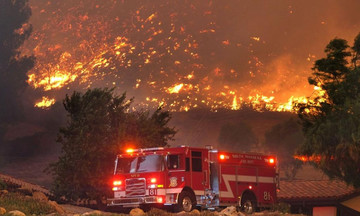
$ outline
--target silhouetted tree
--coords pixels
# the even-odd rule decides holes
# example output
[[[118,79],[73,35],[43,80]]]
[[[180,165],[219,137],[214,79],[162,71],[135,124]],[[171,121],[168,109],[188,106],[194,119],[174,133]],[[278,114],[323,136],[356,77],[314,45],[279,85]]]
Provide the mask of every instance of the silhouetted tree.
[[[4,124],[4,123],[16,120],[21,116],[22,111],[21,94],[27,85],[26,81],[27,77],[26,73],[34,66],[34,57],[20,56],[19,48],[30,35],[32,28],[28,21],[31,15],[31,10],[29,6],[28,0],[1,0],[0,3],[0,101],[2,101],[2,105],[0,107],[0,122]]]
[[[305,104],[299,104],[299,115],[302,124],[305,137],[305,141],[299,150],[300,154],[321,156],[321,160],[317,164],[323,171],[331,177],[337,177],[357,187],[360,187],[360,71],[358,66],[360,34],[355,38],[354,47],[350,48],[346,40],[340,39],[335,39],[330,42],[325,49],[326,57],[316,61],[313,70],[313,75],[309,79],[310,84],[319,86],[325,91],[325,95],[316,97],[314,101],[310,101]],[[347,61],[352,60],[353,65]]]
[[[257,143],[257,139],[252,130],[251,127],[244,122],[240,122],[236,124],[228,123],[222,126],[219,136],[218,140],[219,146],[220,149],[231,150],[238,149],[236,150],[243,151],[250,151],[253,146]]]
[[[172,139],[176,132],[173,128],[168,127],[167,125],[171,117],[169,112],[160,110],[160,108],[153,113],[143,111],[129,112],[129,107],[133,100],[127,100],[125,93],[120,96],[114,95],[113,89],[105,89],[88,90],[85,94],[75,92],[70,96],[66,95],[63,103],[68,115],[68,122],[66,126],[60,129],[58,141],[62,146],[62,154],[57,162],[50,165],[48,170],[54,177],[53,191],[55,195],[59,197],[64,196],[69,199],[74,200],[81,198],[99,199],[107,192],[106,188],[113,170],[115,156],[122,151],[127,143],[131,142],[136,147],[143,147],[166,146],[168,141]]]
[[[304,139],[301,128],[301,126],[294,118],[290,118],[290,119],[282,123],[276,125],[266,132],[265,137],[265,146],[269,152],[276,153],[279,160],[279,164],[280,168],[284,171],[287,178],[292,179],[294,178],[298,170],[301,166],[302,162],[293,158],[294,155],[297,148],[299,146],[303,143]]]

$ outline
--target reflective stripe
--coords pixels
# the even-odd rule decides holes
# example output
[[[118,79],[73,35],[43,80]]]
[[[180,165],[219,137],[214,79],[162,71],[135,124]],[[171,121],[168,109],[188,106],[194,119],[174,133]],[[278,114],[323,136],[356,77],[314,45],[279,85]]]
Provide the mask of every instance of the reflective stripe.
[[[233,175],[223,174],[222,177],[223,178],[226,189],[226,191],[220,191],[220,197],[227,198],[234,198],[234,195],[232,190],[230,186],[230,181],[245,182],[250,182],[257,183],[255,182],[262,183],[275,183],[275,178],[273,177],[258,176],[258,182],[256,176],[240,175]]]
[[[166,195],[166,189],[157,189],[157,195]]]
[[[226,197],[233,198],[234,196],[232,191],[230,185],[229,181],[236,181],[236,176],[234,175],[229,175],[223,174],[222,177],[224,181],[226,187],[226,191],[220,191],[220,197]]]
[[[168,194],[173,193],[181,193],[181,192],[183,188],[173,188],[169,189],[166,189],[166,193]]]
[[[250,176],[242,175],[238,175],[237,177],[237,181],[244,182],[256,182],[256,176]]]
[[[194,190],[195,195],[204,195],[205,193],[205,191],[203,190]]]
[[[263,183],[275,183],[276,182],[274,177],[265,177],[259,176],[258,179],[259,179],[258,182]]]

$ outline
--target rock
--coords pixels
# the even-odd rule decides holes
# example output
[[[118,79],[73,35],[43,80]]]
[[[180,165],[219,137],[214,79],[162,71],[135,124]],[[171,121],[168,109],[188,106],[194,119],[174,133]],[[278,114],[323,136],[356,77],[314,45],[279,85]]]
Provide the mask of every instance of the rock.
[[[37,200],[39,201],[46,202],[48,201],[48,197],[43,193],[38,191],[34,191],[36,192],[33,192],[32,197]]]
[[[2,207],[0,207],[0,215],[4,215],[6,213],[6,209]]]
[[[82,216],[95,215],[104,215],[104,212],[98,210],[94,210],[94,211],[84,213],[83,215],[82,213]]]
[[[48,203],[50,205],[54,208],[56,212],[60,214],[64,214],[65,212],[63,208],[54,201],[49,200]]]
[[[26,216],[23,212],[16,210],[8,212],[8,215],[15,216]]]
[[[236,212],[236,207],[232,206],[231,206],[229,207],[228,207],[222,210],[219,215],[224,216],[231,216],[238,215],[237,210]]]
[[[60,214],[56,213],[51,213],[49,214],[45,215],[47,216],[58,216]]]
[[[144,211],[142,209],[138,208],[135,208],[131,210],[129,214],[131,216],[141,216],[145,215]]]
[[[195,209],[191,211],[191,215],[200,215],[200,211],[196,209]]]

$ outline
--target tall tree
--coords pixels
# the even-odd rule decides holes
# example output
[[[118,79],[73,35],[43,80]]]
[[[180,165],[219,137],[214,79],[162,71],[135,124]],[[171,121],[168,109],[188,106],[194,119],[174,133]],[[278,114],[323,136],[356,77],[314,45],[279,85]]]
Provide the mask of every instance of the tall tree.
[[[286,121],[276,125],[266,132],[265,137],[265,146],[269,152],[277,153],[276,154],[279,160],[280,169],[284,171],[287,178],[292,179],[294,178],[299,168],[301,168],[301,162],[294,159],[294,155],[297,148],[304,140],[304,138],[301,130],[301,126],[294,118],[290,118],[290,119]]]
[[[127,100],[125,93],[120,96],[115,95],[112,89],[91,89],[83,94],[75,92],[70,96],[66,95],[63,103],[68,115],[68,122],[66,126],[60,129],[58,142],[62,145],[62,154],[57,162],[49,166],[49,172],[53,174],[54,178],[53,192],[57,196],[64,196],[69,199],[76,200],[79,198],[86,198],[99,199],[106,191],[106,187],[113,170],[113,162],[117,154],[130,142],[136,147],[144,147],[165,146],[169,140],[171,140],[175,134],[175,130],[167,125],[171,117],[169,112],[158,109],[152,114],[144,111],[128,112],[133,99]]]
[[[257,143],[257,138],[253,132],[251,127],[247,124],[244,122],[240,122],[236,124],[228,123],[222,126],[221,130],[219,135],[218,142],[222,149],[231,150],[236,149],[240,151],[250,151],[253,146]]]
[[[1,123],[17,120],[21,115],[22,107],[21,98],[21,94],[27,85],[26,81],[27,77],[26,73],[34,66],[34,57],[20,56],[19,48],[30,35],[32,28],[28,21],[31,15],[31,10],[29,6],[28,0],[1,0],[0,3],[0,101],[2,101],[2,105],[0,107],[0,119]]]
[[[336,38],[329,43],[325,49],[326,57],[316,61],[313,70],[313,75],[309,79],[309,83],[321,87],[325,93],[318,96],[313,100],[305,104],[299,104],[299,115],[302,124],[305,137],[305,141],[299,150],[300,153],[311,156],[315,155],[320,156],[320,160],[316,165],[320,167],[323,171],[331,177],[339,178],[357,187],[360,187],[360,71],[358,67],[358,63],[360,38],[360,33],[355,39],[354,45],[351,49],[346,40]],[[348,62],[351,60],[352,64]]]

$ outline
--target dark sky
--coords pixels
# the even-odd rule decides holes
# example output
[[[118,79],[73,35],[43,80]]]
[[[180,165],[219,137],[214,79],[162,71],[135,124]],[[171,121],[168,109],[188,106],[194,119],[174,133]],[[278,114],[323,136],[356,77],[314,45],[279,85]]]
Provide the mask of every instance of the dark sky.
[[[65,91],[84,89],[90,87],[116,86],[119,92],[125,91],[135,96],[138,103],[164,102],[168,105],[172,104],[175,109],[186,106],[193,107],[205,105],[212,107],[229,107],[234,97],[238,99],[256,95],[274,96],[276,101],[285,102],[292,96],[309,96],[313,89],[306,83],[314,60],[323,57],[323,51],[327,43],[335,37],[344,38],[352,45],[353,39],[360,31],[360,1],[356,0],[339,1],[335,0],[278,0],[274,1],[256,0],[220,0],[216,1],[172,0],[123,1],[111,0],[80,0],[75,2],[70,0],[55,1],[31,0],[33,15],[31,19],[35,32],[24,48],[25,53],[35,53],[38,60],[37,67],[30,73],[35,75],[31,84],[45,90],[44,95],[61,100]],[[169,88],[182,84],[179,93],[170,94]],[[55,77],[66,75],[65,82],[57,82]]]

